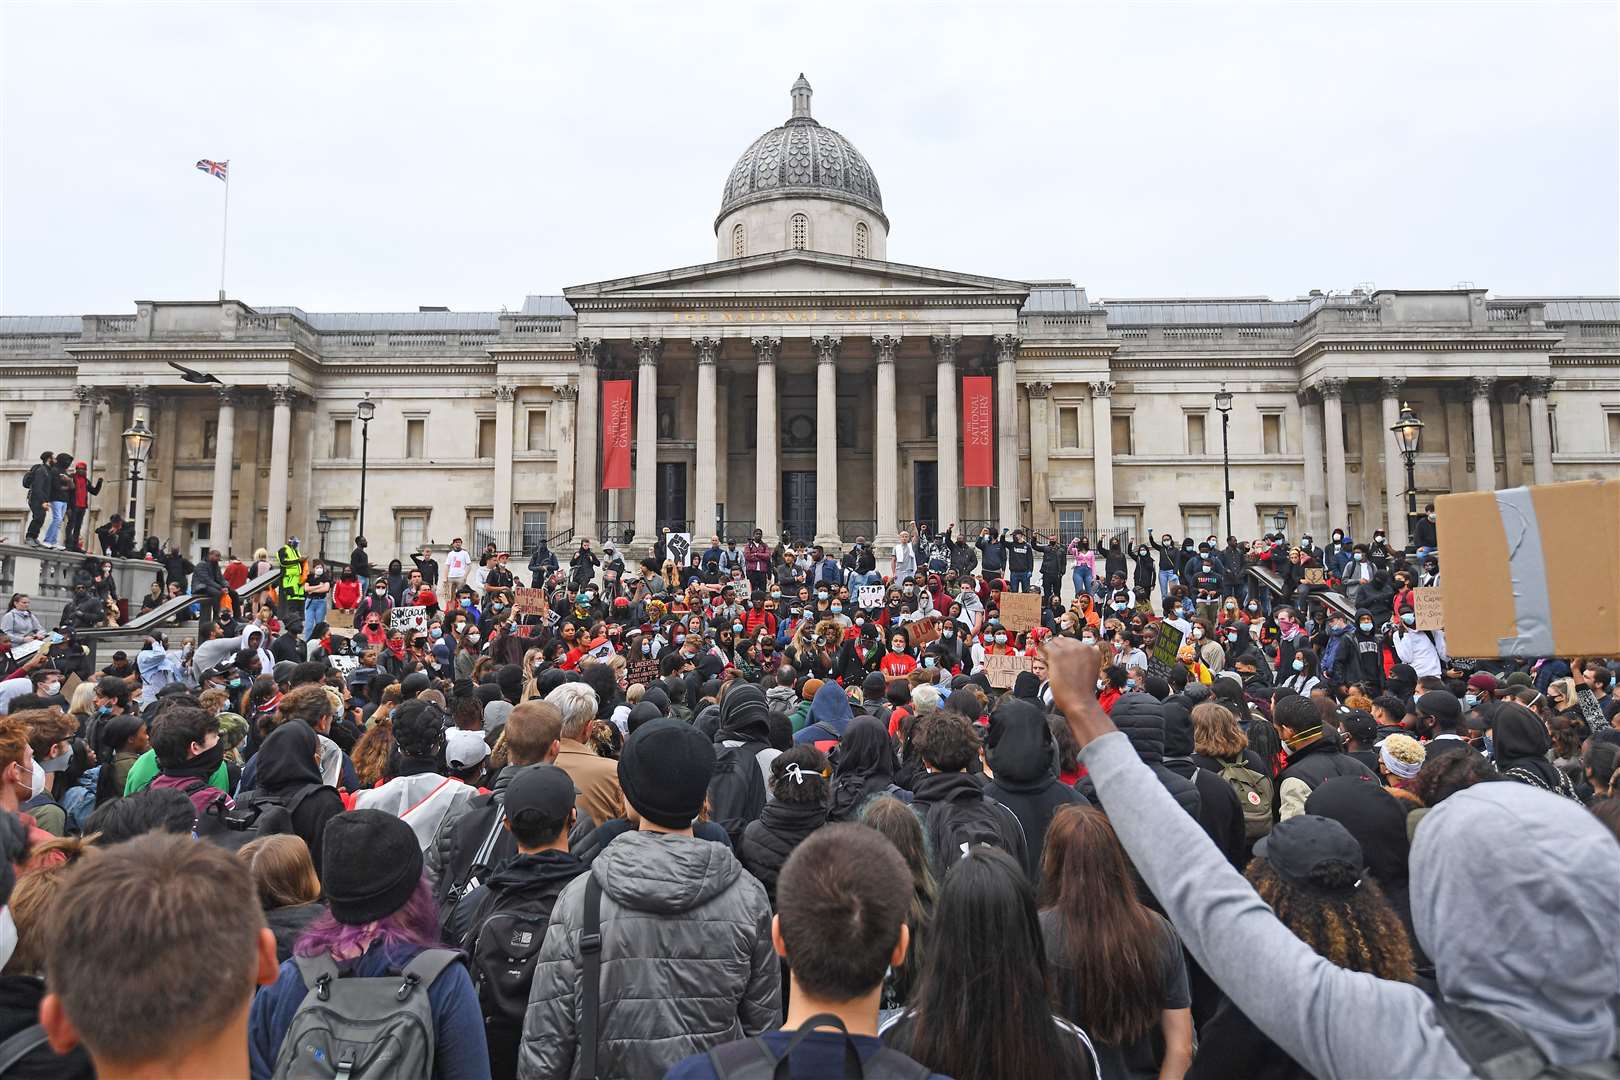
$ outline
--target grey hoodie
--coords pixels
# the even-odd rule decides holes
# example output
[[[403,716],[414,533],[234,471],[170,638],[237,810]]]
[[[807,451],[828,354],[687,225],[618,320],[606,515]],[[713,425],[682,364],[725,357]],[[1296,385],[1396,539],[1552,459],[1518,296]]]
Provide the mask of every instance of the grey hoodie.
[[[1416,936],[1435,963],[1442,995],[1455,1004],[1484,1009],[1518,1026],[1553,1063],[1567,1065],[1602,1060],[1615,1050],[1615,1025],[1607,999],[1620,992],[1620,922],[1596,918],[1584,901],[1593,896],[1620,897],[1620,851],[1610,833],[1580,805],[1526,785],[1493,782],[1455,794],[1425,816],[1411,852],[1411,898]],[[1082,754],[1099,797],[1126,850],[1198,962],[1261,1030],[1315,1075],[1323,1077],[1467,1077],[1473,1073],[1440,1027],[1433,1004],[1419,988],[1339,968],[1320,956],[1284,926],[1144,765],[1123,733],[1112,733],[1091,743]]]
[[[579,1075],[578,1041],[583,967],[579,950],[586,881],[594,877],[602,887],[598,1077],[658,1077],[683,1057],[775,1027],[779,1021],[780,975],[770,931],[772,911],[764,888],[723,844],[685,836],[636,832],[619,835],[593,860],[590,872],[570,882],[555,904],[537,962],[523,1028],[518,1072],[522,1076],[561,1078]]]

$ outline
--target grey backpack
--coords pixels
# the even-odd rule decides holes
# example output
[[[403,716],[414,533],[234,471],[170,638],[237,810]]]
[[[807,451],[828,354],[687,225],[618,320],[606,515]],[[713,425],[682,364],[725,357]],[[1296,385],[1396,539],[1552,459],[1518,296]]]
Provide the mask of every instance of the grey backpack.
[[[280,1047],[273,1076],[277,1080],[366,1080],[383,1077],[428,1077],[434,1073],[435,1027],[428,990],[439,975],[460,956],[454,950],[430,949],[418,954],[398,977],[342,977],[329,954],[294,958],[308,991],[293,1019]]]

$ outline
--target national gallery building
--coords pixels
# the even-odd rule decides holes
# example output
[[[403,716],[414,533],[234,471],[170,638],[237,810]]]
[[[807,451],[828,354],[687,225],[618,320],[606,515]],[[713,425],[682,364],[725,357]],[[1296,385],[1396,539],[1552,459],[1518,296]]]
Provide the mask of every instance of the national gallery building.
[[[873,169],[849,141],[813,116],[811,86],[799,76],[784,123],[753,140],[724,179],[710,261],[532,295],[514,312],[323,313],[236,301],[139,301],[126,313],[0,318],[0,539],[20,539],[27,507],[20,479],[44,450],[67,451],[107,480],[90,525],[129,508],[131,471],[121,433],[140,422],[155,435],[134,494],[139,535],[243,554],[295,536],[341,560],[363,530],[374,562],[456,537],[525,552],[544,535],[568,551],[579,537],[649,540],[662,524],[693,533],[889,540],[911,520],[963,527],[1024,524],[1061,533],[1224,535],[1223,465],[1230,462],[1233,534],[1253,537],[1283,518],[1291,536],[1345,526],[1359,539],[1383,526],[1394,543],[1406,540],[1407,461],[1391,430],[1408,404],[1424,425],[1413,465],[1419,506],[1437,493],[1620,475],[1620,298],[1490,297],[1485,289],[1369,289],[1283,300],[1261,298],[1101,300],[1070,281],[1005,279],[912,265],[890,255],[888,216]],[[188,383],[170,362],[216,377],[220,385]]]

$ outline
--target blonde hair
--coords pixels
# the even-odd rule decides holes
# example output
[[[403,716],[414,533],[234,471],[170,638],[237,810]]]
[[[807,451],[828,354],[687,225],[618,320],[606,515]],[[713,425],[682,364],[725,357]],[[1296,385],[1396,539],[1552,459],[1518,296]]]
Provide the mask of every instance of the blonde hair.
[[[1218,760],[1229,761],[1237,757],[1248,745],[1248,740],[1237,719],[1228,708],[1215,702],[1205,701],[1195,706],[1191,713],[1195,751]]]
[[[237,852],[237,857],[249,868],[255,880],[261,905],[264,911],[318,901],[321,888],[308,847],[303,839],[295,835],[278,834],[259,838],[244,845]]]
[[[19,876],[8,903],[17,932],[16,948],[2,970],[9,975],[42,975],[44,970],[44,949],[47,926],[65,893],[70,871],[82,860],[95,857],[99,852],[93,847],[96,836],[58,838],[32,847],[26,871]]]

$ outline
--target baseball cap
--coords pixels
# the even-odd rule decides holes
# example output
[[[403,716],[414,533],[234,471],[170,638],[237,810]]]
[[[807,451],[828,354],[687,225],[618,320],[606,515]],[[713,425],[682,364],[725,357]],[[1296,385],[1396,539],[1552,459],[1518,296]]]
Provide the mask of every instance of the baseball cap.
[[[1462,713],[1461,705],[1456,696],[1445,690],[1435,690],[1422,694],[1416,701],[1417,710],[1420,714],[1446,720],[1455,721],[1461,717]]]
[[[506,818],[524,823],[529,820],[559,823],[566,821],[570,810],[576,805],[577,794],[573,780],[565,771],[555,765],[535,764],[518,770],[507,786],[504,803]]]
[[[445,732],[445,760],[452,768],[459,769],[468,768],[482,762],[488,755],[489,748],[482,731],[472,731],[460,729],[450,729]]]
[[[1363,745],[1370,745],[1377,740],[1377,725],[1370,713],[1359,709],[1341,710],[1337,717],[1340,727],[1351,737]]]
[[[1333,872],[1348,869],[1353,876],[1352,889],[1359,884],[1365,865],[1361,846],[1352,834],[1336,820],[1314,814],[1299,814],[1279,822],[1255,844],[1254,854],[1266,860],[1279,875],[1291,883],[1318,891],[1337,892],[1347,891],[1344,887],[1329,883],[1342,879],[1343,874]]]
[[[1496,692],[1500,685],[1493,675],[1481,672],[1470,676],[1467,682],[1468,689],[1490,692]]]

